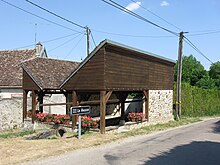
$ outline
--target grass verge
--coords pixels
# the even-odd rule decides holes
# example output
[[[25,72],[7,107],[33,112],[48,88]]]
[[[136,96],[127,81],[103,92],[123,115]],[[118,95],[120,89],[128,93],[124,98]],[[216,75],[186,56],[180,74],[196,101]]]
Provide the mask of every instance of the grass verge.
[[[5,135],[1,134],[2,139],[0,141],[0,164],[3,165],[13,164],[20,163],[27,161],[42,159],[47,157],[52,156],[63,154],[67,152],[79,149],[97,146],[115,141],[121,140],[132,136],[148,134],[150,133],[168,129],[170,128],[177,127],[183,125],[200,121],[200,118],[184,118],[179,121],[172,121],[164,124],[160,124],[149,126],[144,127],[137,129],[135,129],[125,133],[110,132],[106,132],[106,134],[100,134],[97,132],[90,132],[86,134],[82,135],[80,140],[77,139],[74,132],[70,133],[70,137],[72,134],[72,138],[62,138],[46,140],[25,140],[22,136],[25,134],[31,133],[33,132],[8,133]]]
[[[10,132],[0,133],[0,138],[9,138],[22,137],[26,135],[32,134],[35,132],[32,130],[25,130],[27,131],[22,131]]]
[[[153,132],[166,130],[167,129],[176,127],[192,123],[201,121],[203,119],[197,118],[199,117],[196,117],[192,118],[182,118],[181,120],[177,121],[176,120],[168,122],[168,123],[152,125],[153,126],[146,126],[138,129],[132,130],[128,132],[125,133],[125,137],[140,135],[148,134]]]

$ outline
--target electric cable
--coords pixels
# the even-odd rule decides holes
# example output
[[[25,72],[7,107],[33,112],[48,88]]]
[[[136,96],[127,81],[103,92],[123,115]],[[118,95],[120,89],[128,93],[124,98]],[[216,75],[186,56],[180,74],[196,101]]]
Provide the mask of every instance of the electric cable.
[[[40,42],[42,43],[47,43],[59,40],[65,38],[75,35],[81,33],[82,35],[82,32],[79,32],[75,33],[68,35],[56,38],[45,41]],[[15,50],[25,48],[37,45],[35,44],[32,44],[28,45],[19,47],[12,49]]]
[[[79,40],[75,45],[73,48],[72,46],[72,48],[64,58],[65,60],[67,58],[78,45],[83,38],[84,36],[83,34],[82,36]]]
[[[131,15],[141,20],[150,24],[159,28],[172,34],[178,36],[178,33],[174,32],[159,25],[139,15],[127,9],[121,5],[117,3],[112,0],[105,1],[107,0],[100,0],[102,1],[109,5],[110,5],[124,12],[126,12],[126,13]],[[111,1],[109,2],[107,1]]]
[[[140,4],[139,4],[133,0],[130,1],[133,2],[137,4],[139,5],[137,6],[139,6],[145,10],[158,18],[162,20],[168,24],[176,28],[177,29],[182,31],[181,28],[180,28],[173,24],[169,22],[163,18],[156,14],[150,10],[146,8]]]
[[[106,34],[118,36],[124,37],[128,37],[141,38],[166,38],[175,37],[177,36],[172,36],[174,35],[170,36],[148,36],[142,35],[144,36],[140,35],[134,35],[126,34],[114,33],[102,31],[93,29],[90,30],[93,30],[95,32]]]
[[[206,35],[213,34],[220,33],[220,30],[216,31],[213,31],[201,33],[190,34],[186,36],[193,36]]]
[[[28,0],[25,1],[45,11],[57,17],[70,23],[81,28],[85,29],[87,28],[74,22],[59,15],[53,12],[49,11],[49,10],[38,5]]]
[[[83,34],[80,34],[75,37],[70,39],[59,45],[52,49],[48,50],[48,53],[60,47],[61,47],[66,44],[73,40]]]
[[[191,47],[195,50],[207,60],[212,64],[214,63],[205,55],[203,54],[205,53],[203,53],[190,41],[187,37],[183,36],[184,37],[184,41]]]
[[[93,36],[93,35],[91,31],[91,35],[94,46],[96,47],[96,43]]]
[[[73,29],[65,26],[52,21],[37,15],[33,13],[19,7],[15,5],[4,0],[0,0],[3,2],[6,4],[7,4],[22,11],[27,13],[38,18],[42,19],[43,20],[51,23],[61,27],[75,32],[80,32],[78,31]]]

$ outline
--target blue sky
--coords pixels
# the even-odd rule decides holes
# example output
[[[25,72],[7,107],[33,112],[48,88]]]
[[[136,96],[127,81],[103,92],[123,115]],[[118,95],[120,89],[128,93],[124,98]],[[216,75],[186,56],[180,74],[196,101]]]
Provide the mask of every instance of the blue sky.
[[[105,39],[108,39],[150,52],[175,60],[177,59],[178,47],[178,37],[140,20],[133,17],[108,5],[100,0],[35,0],[31,1],[66,18],[83,26],[87,26],[91,29],[96,44]],[[1,28],[0,33],[1,39],[0,50],[21,48],[27,46],[29,46],[24,48],[33,48],[35,41],[35,31],[37,40],[43,43],[46,49],[49,57],[68,60],[79,61],[86,57],[86,41],[85,30],[59,19],[32,5],[24,0],[4,0],[35,14],[69,28],[67,29],[38,18],[6,4],[0,0],[0,10]],[[220,60],[220,48],[219,44],[220,32],[220,0],[169,0],[165,1],[161,0],[139,0],[135,3],[130,0],[115,0],[116,2],[141,15],[151,21],[172,31],[176,32],[185,31],[190,33],[185,34],[187,38],[195,44],[211,61],[215,62]],[[188,55],[192,54],[208,69],[211,63],[184,42],[183,50],[183,54]],[[176,26],[172,26],[149,12],[149,10]],[[91,50],[94,50],[94,45],[91,41]],[[58,40],[50,41],[54,39]]]

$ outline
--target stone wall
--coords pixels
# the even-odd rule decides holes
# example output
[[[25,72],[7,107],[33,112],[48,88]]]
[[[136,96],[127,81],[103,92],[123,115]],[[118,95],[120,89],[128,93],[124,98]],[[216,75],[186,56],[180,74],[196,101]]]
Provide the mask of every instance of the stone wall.
[[[173,90],[149,90],[149,122],[152,123],[164,123],[162,122],[173,120]]]
[[[6,130],[13,129],[21,127],[22,123],[22,98],[12,98],[10,99],[4,99],[0,100],[0,131]]]

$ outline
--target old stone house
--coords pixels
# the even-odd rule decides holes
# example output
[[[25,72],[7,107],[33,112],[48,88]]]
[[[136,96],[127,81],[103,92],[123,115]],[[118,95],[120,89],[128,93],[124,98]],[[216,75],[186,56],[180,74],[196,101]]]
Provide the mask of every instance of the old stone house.
[[[0,50],[0,130],[7,129],[11,129],[17,127],[21,124],[22,118],[22,98],[23,94],[22,85],[22,79],[23,75],[22,73],[22,69],[20,66],[21,63],[27,60],[32,59],[36,57],[41,57],[46,58],[47,54],[45,48],[39,43],[38,43],[35,48],[31,49],[17,50]]]

